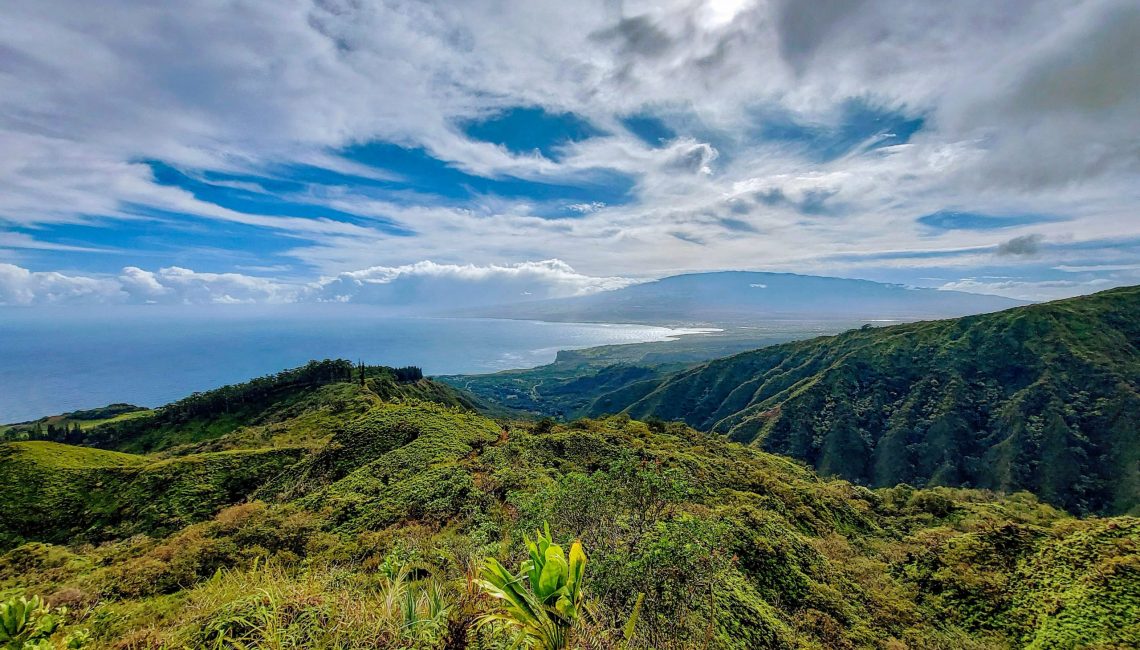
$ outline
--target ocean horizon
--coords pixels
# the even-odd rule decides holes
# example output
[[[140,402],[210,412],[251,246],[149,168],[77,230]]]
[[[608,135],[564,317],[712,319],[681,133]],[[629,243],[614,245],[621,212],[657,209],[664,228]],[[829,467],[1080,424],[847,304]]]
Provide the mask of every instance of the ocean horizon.
[[[312,359],[343,358],[375,365],[420,366],[427,375],[488,373],[507,369],[535,367],[553,361],[558,351],[605,345],[669,340],[694,330],[628,324],[570,323],[480,318],[450,318],[401,315],[365,306],[329,304],[316,309],[282,305],[270,307],[225,306],[176,308],[153,306],[120,307],[88,313],[71,309],[8,309],[0,312],[0,423],[11,423],[119,402],[155,408],[191,394],[298,366]]]

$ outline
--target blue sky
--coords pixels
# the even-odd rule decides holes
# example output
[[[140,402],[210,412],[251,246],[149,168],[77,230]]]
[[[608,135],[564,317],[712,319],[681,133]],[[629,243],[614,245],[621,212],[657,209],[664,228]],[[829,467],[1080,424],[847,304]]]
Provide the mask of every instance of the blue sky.
[[[684,0],[653,2],[531,3],[492,11],[485,3],[246,1],[220,9],[205,0],[172,6],[115,0],[105,3],[45,0],[5,4],[0,38],[0,304],[368,300],[368,285],[449,280],[496,297],[576,295],[679,272],[730,269],[793,271],[1046,299],[1140,282],[1140,162],[1136,155],[1140,123],[1140,6],[1130,0],[982,2],[921,6],[901,0],[824,1]]]

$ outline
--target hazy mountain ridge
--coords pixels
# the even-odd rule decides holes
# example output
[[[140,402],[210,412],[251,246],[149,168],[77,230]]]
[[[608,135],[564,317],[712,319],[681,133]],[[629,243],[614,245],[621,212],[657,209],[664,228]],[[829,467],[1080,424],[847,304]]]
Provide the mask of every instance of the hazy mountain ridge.
[[[726,271],[722,272],[684,274],[578,297],[535,301],[461,311],[461,315],[558,321],[643,323],[648,324],[741,324],[767,319],[834,319],[846,321],[866,319],[913,320],[923,318],[958,316],[995,311],[1025,304],[1021,301],[996,296],[911,287],[860,280],[784,273]]]

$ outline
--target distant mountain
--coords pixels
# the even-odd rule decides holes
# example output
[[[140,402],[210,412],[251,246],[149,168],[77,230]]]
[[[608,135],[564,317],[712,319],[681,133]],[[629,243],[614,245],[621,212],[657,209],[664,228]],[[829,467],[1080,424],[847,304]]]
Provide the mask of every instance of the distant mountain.
[[[1140,287],[1126,287],[1088,296],[966,318],[855,330],[839,335],[773,346],[709,362],[659,379],[629,384],[598,399],[611,412],[624,409],[633,416],[678,420],[805,461],[822,472],[876,487],[899,484],[971,486],[1005,491],[1030,490],[1048,501],[1076,512],[1138,512],[1140,503]]]
[[[714,272],[680,275],[580,297],[534,301],[499,307],[465,311],[467,315],[561,321],[672,324],[684,323],[735,324],[775,318],[815,319],[911,319],[957,316],[997,311],[1026,303],[1002,297],[889,284],[869,281],[782,273],[750,272]]]

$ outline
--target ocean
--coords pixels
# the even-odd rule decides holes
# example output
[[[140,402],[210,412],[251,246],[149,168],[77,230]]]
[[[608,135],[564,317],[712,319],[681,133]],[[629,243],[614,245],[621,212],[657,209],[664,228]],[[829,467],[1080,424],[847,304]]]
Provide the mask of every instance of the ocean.
[[[200,391],[298,366],[312,359],[343,358],[375,365],[418,365],[427,374],[471,374],[532,367],[552,362],[558,350],[665,340],[687,331],[640,325],[557,323],[512,320],[400,317],[366,306],[323,304],[264,307],[240,306],[192,307],[126,306],[89,313],[82,308],[0,309],[0,423],[10,423],[122,401],[152,408]]]

